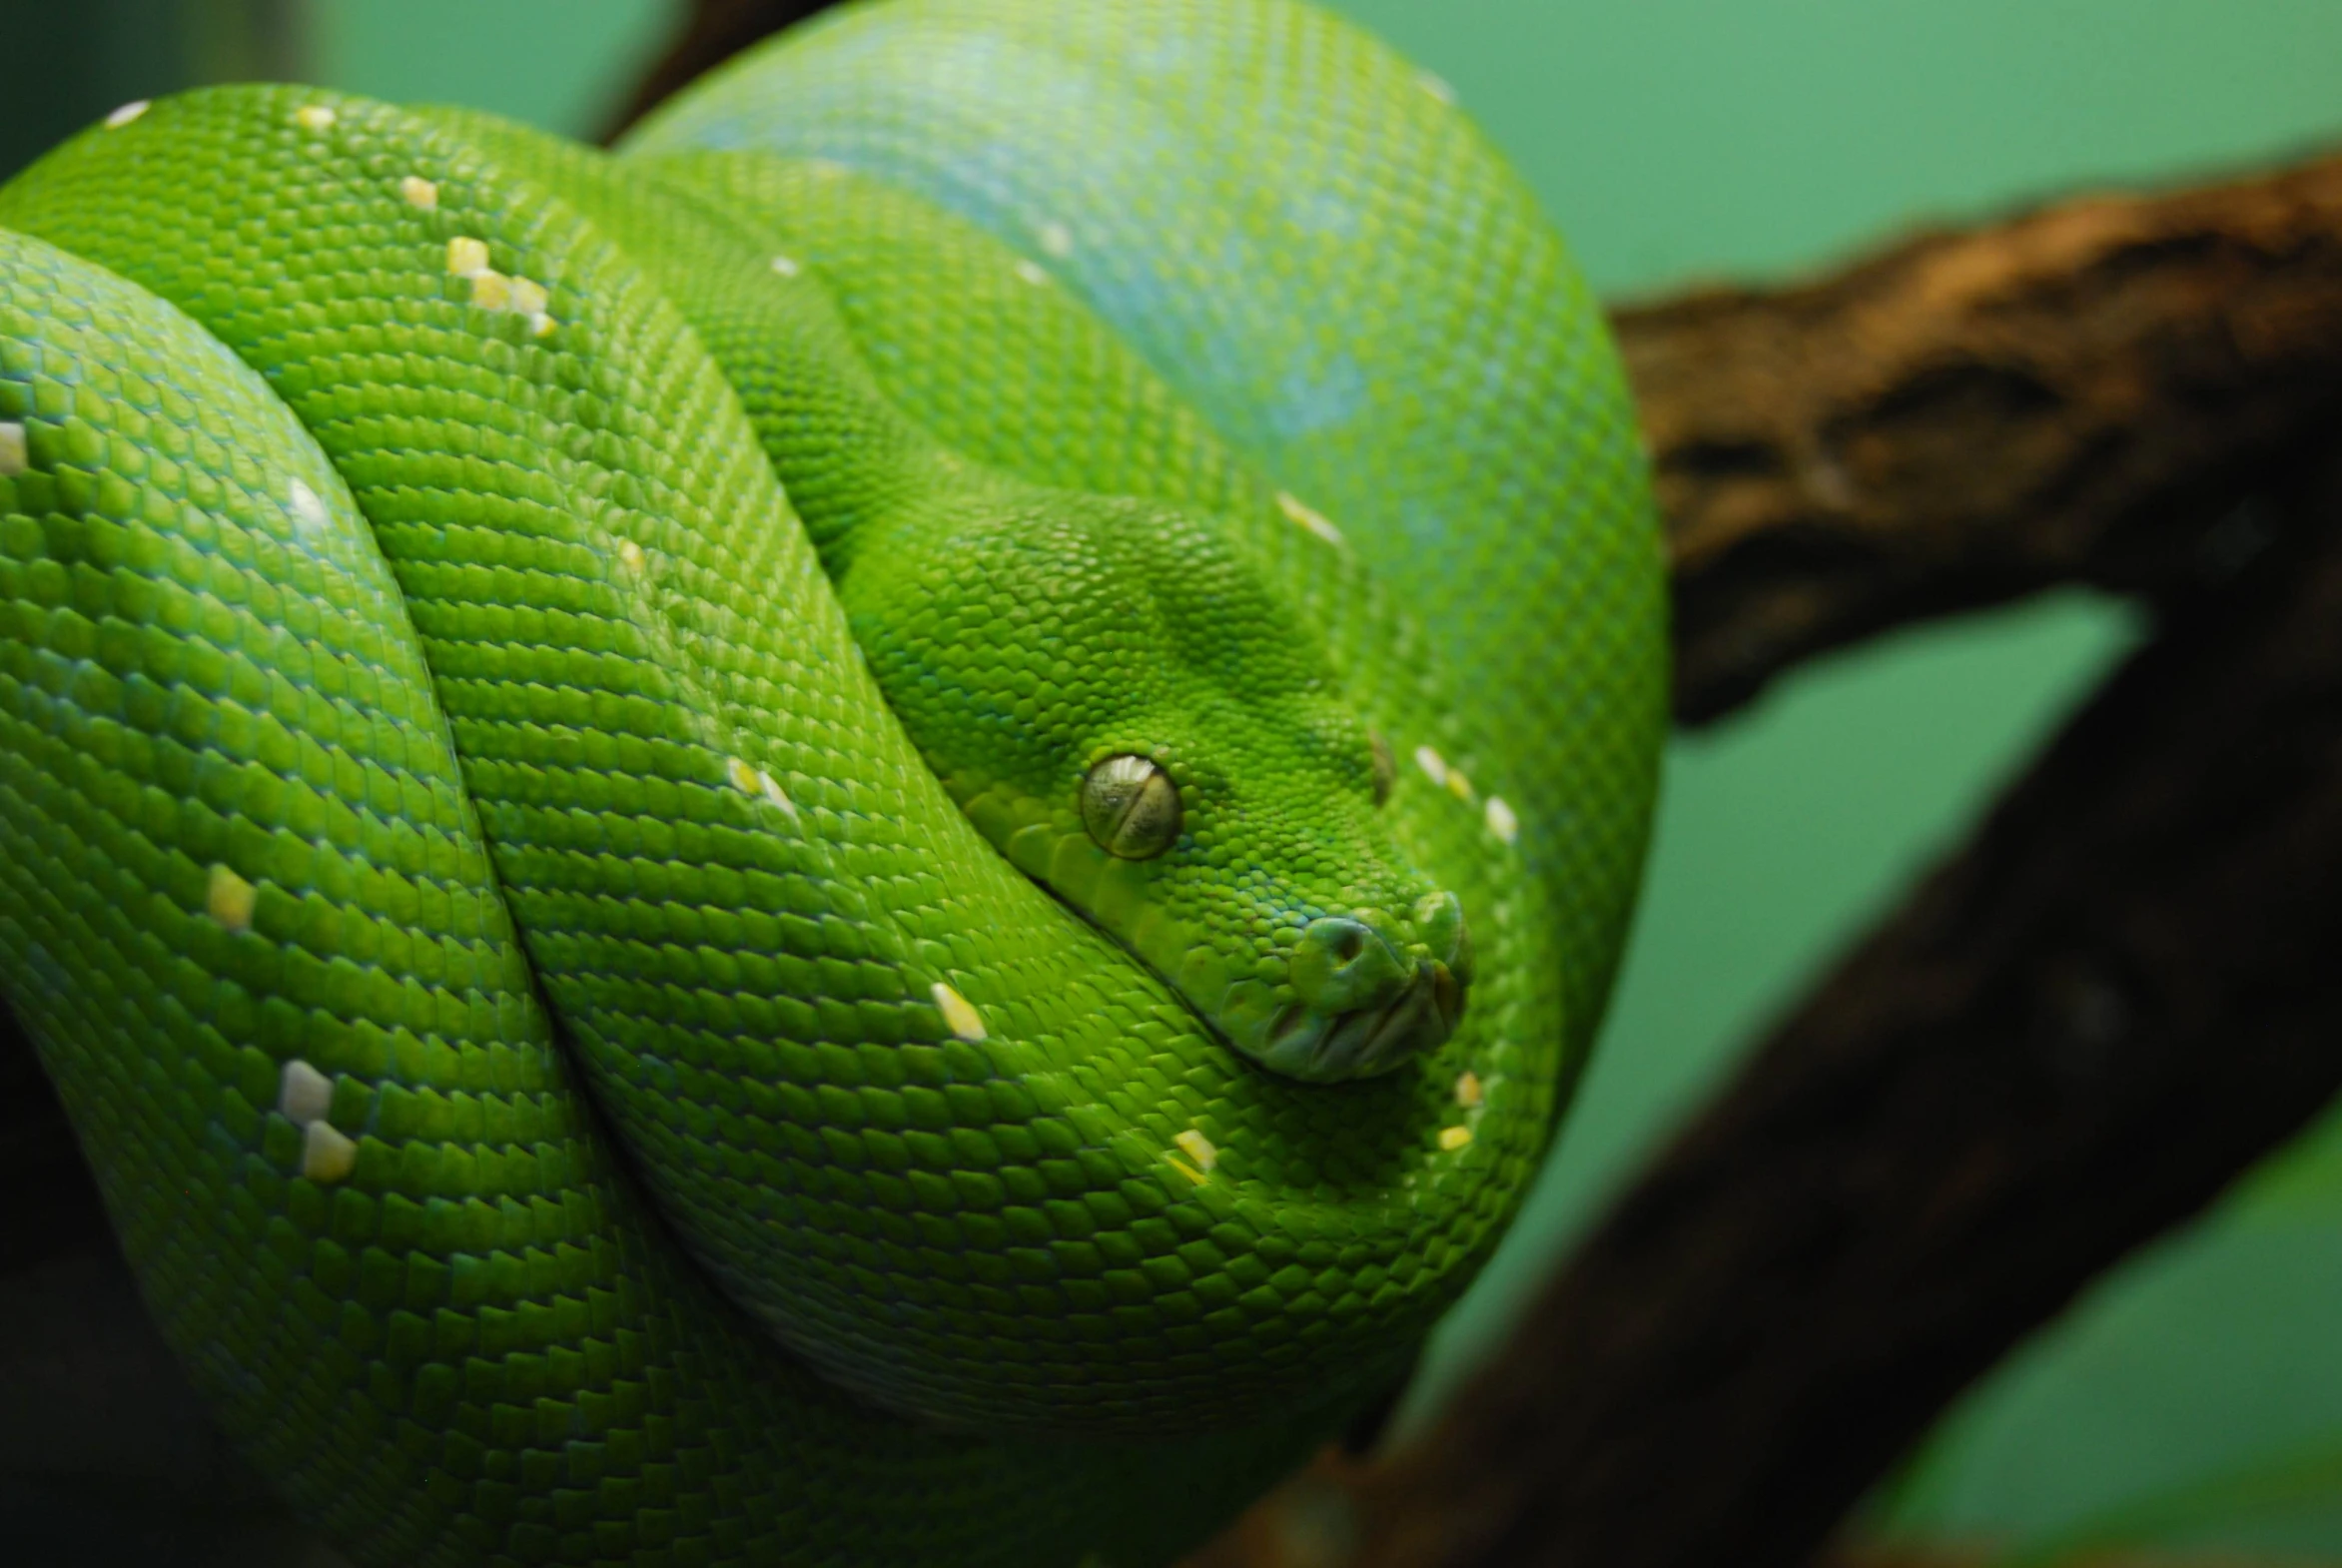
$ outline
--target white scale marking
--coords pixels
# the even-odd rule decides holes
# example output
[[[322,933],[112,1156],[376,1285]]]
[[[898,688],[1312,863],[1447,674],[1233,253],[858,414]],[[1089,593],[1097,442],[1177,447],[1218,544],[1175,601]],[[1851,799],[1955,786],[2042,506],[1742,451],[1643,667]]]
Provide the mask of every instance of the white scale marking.
[[[727,763],[727,775],[733,786],[745,794],[754,795],[783,810],[793,819],[798,817],[797,807],[770,773],[739,758],[730,758]]]
[[[329,524],[330,516],[326,505],[314,489],[305,482],[297,478],[291,481],[289,488],[290,508],[298,530],[304,534],[312,534],[324,530]]]
[[[1217,1150],[1201,1131],[1189,1128],[1175,1136],[1173,1142],[1193,1160],[1196,1167],[1206,1174],[1215,1168],[1217,1160]]]
[[[987,1030],[981,1011],[948,984],[938,981],[931,986],[931,996],[947,1028],[961,1041],[971,1043],[981,1042],[987,1038]]]
[[[254,885],[224,864],[214,864],[209,870],[207,890],[207,911],[215,921],[230,932],[241,934],[250,930],[257,902],[257,891]]]
[[[310,1180],[323,1184],[331,1184],[347,1178],[355,1169],[357,1145],[323,1119],[309,1123],[304,1132],[302,1175]]]
[[[532,337],[545,338],[559,326],[557,319],[548,314],[549,292],[546,286],[524,277],[505,275],[491,268],[486,243],[474,237],[458,236],[447,241],[445,267],[448,274],[471,282],[471,304],[480,308],[520,315],[528,321]]]
[[[8,477],[25,473],[29,467],[29,452],[26,426],[20,421],[0,421],[0,477]]]
[[[281,1071],[281,1083],[278,1110],[290,1120],[304,1127],[327,1116],[330,1110],[333,1093],[332,1080],[304,1060],[294,1059],[285,1063]]]
[[[279,1112],[304,1130],[302,1176],[316,1182],[331,1183],[345,1179],[355,1168],[357,1144],[327,1121],[334,1094],[333,1081],[303,1059],[288,1060],[281,1071]]]
[[[146,113],[151,106],[151,101],[137,100],[120,106],[105,117],[104,124],[108,129],[118,129],[133,123]]]
[[[1339,546],[1345,542],[1338,528],[1324,516],[1288,492],[1279,491],[1276,498],[1279,508],[1289,520],[1328,543]]]

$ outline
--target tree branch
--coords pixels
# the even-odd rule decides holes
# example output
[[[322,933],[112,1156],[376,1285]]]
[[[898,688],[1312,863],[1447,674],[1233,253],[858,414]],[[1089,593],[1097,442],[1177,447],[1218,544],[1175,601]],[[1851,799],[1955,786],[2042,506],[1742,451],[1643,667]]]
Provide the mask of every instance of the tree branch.
[[[2215,602],[2196,606],[2111,680],[1962,850],[1803,1003],[1674,1146],[1636,1181],[1542,1296],[1494,1365],[1465,1388],[1438,1429],[1358,1487],[1373,1544],[1361,1564],[1769,1568],[1801,1562],[1956,1392],[2127,1250],[2194,1212],[2342,1087],[2342,978],[2328,952],[2342,880],[2342,483],[2324,474],[2282,502],[2305,526]]]
[[[2342,390],[2342,157],[2166,196],[2080,200],[1988,227],[1924,235],[1838,273],[1792,289],[1707,291],[1618,313],[1615,324],[1645,423],[1675,562],[1678,719],[1696,725],[1730,711],[1796,662],[1888,627],[2007,599],[2058,582],[2080,582],[2163,600],[2216,584],[2254,544],[2238,505],[2264,486],[2269,464],[2333,426]]]
[[[830,0],[695,0],[665,52],[646,70],[607,127],[602,139],[605,144],[614,143],[628,128],[673,93],[760,40],[830,8]]]

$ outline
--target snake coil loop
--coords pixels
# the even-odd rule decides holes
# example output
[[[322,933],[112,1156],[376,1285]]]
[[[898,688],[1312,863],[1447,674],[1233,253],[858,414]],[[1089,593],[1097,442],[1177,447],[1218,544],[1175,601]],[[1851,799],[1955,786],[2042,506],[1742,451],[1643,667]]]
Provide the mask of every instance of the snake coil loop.
[[[1631,410],[1594,305],[1526,190],[1431,79],[1356,29],[1294,0],[882,0],[764,46],[679,97],[612,157],[490,119],[293,87],[218,89],[125,109],[0,189],[0,984],[71,1114],[149,1305],[226,1427],[299,1512],[363,1563],[1148,1564],[1191,1545],[1393,1378],[1488,1254],[1530,1181],[1598,1021],[1640,866],[1663,724],[1662,575]]]

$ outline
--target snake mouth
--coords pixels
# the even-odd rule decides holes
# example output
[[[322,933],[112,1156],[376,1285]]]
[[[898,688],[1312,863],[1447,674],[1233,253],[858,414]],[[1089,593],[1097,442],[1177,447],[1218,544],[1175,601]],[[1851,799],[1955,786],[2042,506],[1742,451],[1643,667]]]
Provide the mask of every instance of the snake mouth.
[[[1077,921],[1115,945],[1166,987],[1200,1028],[1224,1048],[1279,1076],[1318,1085],[1383,1076],[1444,1045],[1460,1026],[1473,976],[1471,947],[1453,893],[1433,892],[1415,900],[1413,927],[1428,942],[1399,939],[1383,917],[1321,916],[1304,927],[1296,951],[1314,946],[1325,959],[1312,972],[1285,977],[1231,976],[1229,958],[1153,907],[1132,920],[1113,921],[1051,881],[1029,872],[1035,885]]]
[[[1334,1082],[1379,1076],[1397,1068],[1419,1054],[1435,1050],[1451,1037],[1463,1013],[1466,987],[1443,962],[1420,962],[1412,979],[1395,997],[1380,1006],[1328,1013],[1295,1004],[1283,1009],[1271,1023],[1259,1048],[1251,1053],[1264,1067],[1306,1082]]]

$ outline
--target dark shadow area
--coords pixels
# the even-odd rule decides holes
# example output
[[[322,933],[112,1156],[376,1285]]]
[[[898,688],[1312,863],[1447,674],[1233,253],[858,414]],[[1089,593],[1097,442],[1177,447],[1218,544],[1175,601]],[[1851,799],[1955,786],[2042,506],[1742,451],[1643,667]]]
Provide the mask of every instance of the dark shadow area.
[[[5,40],[8,77],[5,99],[0,99],[0,180],[4,180],[65,138],[127,102],[161,95],[203,82],[300,79],[308,55],[302,0],[0,0],[0,40]]]

